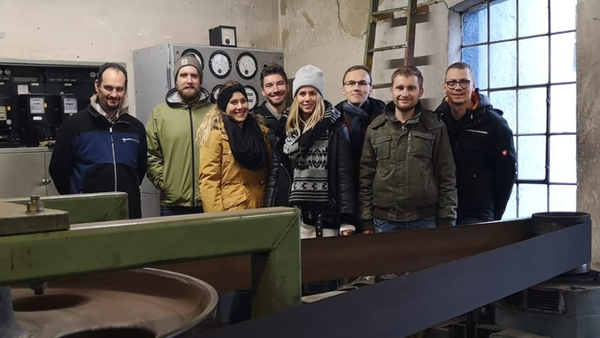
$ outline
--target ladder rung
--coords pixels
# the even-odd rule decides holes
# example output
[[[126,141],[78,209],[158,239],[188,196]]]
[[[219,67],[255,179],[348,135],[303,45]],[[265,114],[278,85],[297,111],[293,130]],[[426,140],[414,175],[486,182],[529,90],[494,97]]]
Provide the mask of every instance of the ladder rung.
[[[378,89],[389,88],[391,87],[391,83],[376,83],[378,84],[373,84],[372,87],[374,89]]]
[[[376,11],[371,13],[372,22],[383,21],[388,20],[394,18],[394,13],[401,13],[403,14],[399,17],[405,17],[407,14],[408,7],[399,7],[401,8],[385,9],[387,10]]]
[[[407,46],[406,44],[403,44],[399,45],[394,45],[382,47],[374,48],[367,51],[367,53],[371,54],[374,53],[379,52],[392,50],[399,49],[407,48]]]
[[[378,11],[373,12],[369,15],[371,15],[371,22],[376,22],[389,20],[394,18],[394,13],[402,13],[401,15],[395,18],[400,18],[408,16],[408,7],[400,7],[398,8],[389,9]],[[429,6],[424,4],[417,6],[414,12],[416,15],[420,15],[425,14],[429,11]]]

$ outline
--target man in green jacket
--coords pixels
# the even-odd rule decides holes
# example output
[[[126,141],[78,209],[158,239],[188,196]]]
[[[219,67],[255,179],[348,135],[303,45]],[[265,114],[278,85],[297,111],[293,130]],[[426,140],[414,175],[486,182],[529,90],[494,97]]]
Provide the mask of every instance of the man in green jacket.
[[[152,111],[147,125],[148,161],[147,175],[150,180],[161,192],[160,198],[161,216],[176,215],[203,212],[198,182],[199,149],[196,145],[195,140],[196,132],[205,115],[209,112],[213,105],[208,102],[209,93],[201,87],[202,81],[202,70],[199,62],[193,55],[185,55],[175,62],[174,75],[176,87],[168,91],[164,102],[156,106]]]
[[[437,226],[452,226],[456,218],[457,198],[455,183],[455,166],[446,128],[433,112],[423,108],[420,101],[424,91],[422,74],[416,67],[406,66],[398,69],[393,73],[391,91],[393,102],[387,104],[383,115],[378,116],[367,129],[360,165],[359,188],[359,211],[364,230],[373,229],[377,232],[385,232],[429,228]]]

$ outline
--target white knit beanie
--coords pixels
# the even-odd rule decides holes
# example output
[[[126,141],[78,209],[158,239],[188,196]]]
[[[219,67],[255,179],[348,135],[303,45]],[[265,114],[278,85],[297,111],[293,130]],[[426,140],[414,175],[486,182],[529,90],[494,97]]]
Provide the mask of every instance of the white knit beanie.
[[[323,73],[321,69],[313,65],[307,65],[302,67],[296,72],[294,81],[293,82],[293,96],[296,96],[301,87],[307,86],[311,86],[317,89],[319,93],[323,96],[324,92]]]

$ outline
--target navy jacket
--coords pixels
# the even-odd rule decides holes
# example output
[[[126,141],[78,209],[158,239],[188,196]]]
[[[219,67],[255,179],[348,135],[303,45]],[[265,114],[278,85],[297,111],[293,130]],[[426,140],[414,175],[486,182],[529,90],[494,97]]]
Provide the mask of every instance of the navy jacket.
[[[51,176],[57,189],[60,194],[72,194],[115,191],[126,192],[128,196],[130,218],[141,218],[141,200],[139,187],[146,172],[147,156],[147,145],[144,125],[134,117],[125,113],[112,123],[110,122],[90,105],[88,107],[64,121],[58,132],[57,139],[50,163],[49,170]]]

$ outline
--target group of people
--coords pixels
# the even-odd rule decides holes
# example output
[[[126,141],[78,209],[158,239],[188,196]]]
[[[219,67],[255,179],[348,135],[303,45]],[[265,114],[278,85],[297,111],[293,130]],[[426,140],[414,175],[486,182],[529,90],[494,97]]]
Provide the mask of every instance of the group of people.
[[[399,67],[391,77],[391,102],[385,103],[372,97],[372,79],[369,67],[351,66],[342,77],[342,92],[347,99],[335,105],[325,99],[322,69],[307,64],[296,72],[291,89],[293,101],[288,103],[290,87],[285,70],[278,64],[265,65],[260,75],[261,93],[266,101],[250,113],[245,87],[234,81],[225,82],[214,104],[210,103],[208,93],[202,86],[202,68],[194,56],[183,56],[174,65],[175,87],[166,94],[165,101],[154,108],[146,126],[129,114],[126,100],[127,72],[120,64],[108,63],[100,67],[95,82],[96,93],[87,108],[65,121],[59,131],[50,166],[50,173],[59,192],[65,194],[88,192],[123,191],[128,193],[130,218],[141,217],[139,186],[145,174],[160,191],[162,216],[291,205],[301,212],[301,238],[418,229],[500,220],[504,212],[516,177],[516,158],[512,133],[500,110],[493,108],[487,97],[478,92],[471,67],[462,61],[450,65],[446,71],[443,86],[446,96],[435,112],[425,108],[420,100],[424,93],[422,73],[414,66]]]

